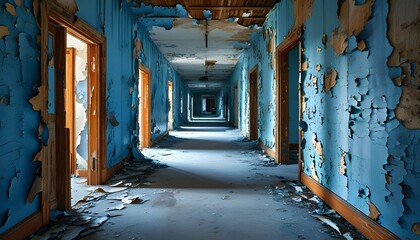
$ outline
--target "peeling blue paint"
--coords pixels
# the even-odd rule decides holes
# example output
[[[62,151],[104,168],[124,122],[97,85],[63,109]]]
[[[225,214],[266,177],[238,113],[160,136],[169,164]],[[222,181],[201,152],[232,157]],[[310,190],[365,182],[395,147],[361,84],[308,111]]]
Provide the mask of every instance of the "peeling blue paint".
[[[143,26],[140,19],[137,25],[137,37],[143,42],[143,48],[138,55],[139,57],[138,62],[148,68],[150,72],[151,86],[151,119],[152,125],[151,129],[152,135],[152,141],[168,130],[168,100],[167,81],[170,80],[173,82],[174,100],[173,113],[174,111],[174,128],[176,128],[182,123],[186,121],[186,112],[187,104],[184,104],[183,114],[180,113],[181,99],[186,103],[187,102],[186,98],[187,90],[182,79],[169,62],[159,50],[148,34],[147,26]],[[138,80],[134,84],[134,89],[137,89]],[[138,139],[138,128],[135,133]],[[136,116],[132,116],[136,122]],[[135,110],[137,113],[137,106],[135,106]],[[178,93],[183,92],[182,96]]]
[[[41,143],[38,139],[38,126],[40,122],[40,115],[32,109],[29,99],[36,95],[40,80],[39,70],[40,66],[39,57],[40,52],[37,43],[39,31],[37,24],[32,14],[32,3],[27,2],[22,8],[15,5],[14,1],[3,1],[0,8],[0,25],[8,27],[9,34],[0,40],[0,97],[5,99],[0,106],[0,203],[0,235],[4,232],[38,210],[40,205],[39,196],[31,203],[27,203],[26,198],[40,164],[32,161],[35,155],[39,150]],[[4,2],[12,4],[16,9],[18,15],[12,16],[4,8]]]
[[[369,215],[369,204],[374,204],[380,213],[377,222],[403,239],[416,237],[410,227],[418,221],[420,194],[418,187],[420,180],[419,164],[420,154],[417,150],[420,146],[420,130],[408,130],[395,117],[395,111],[403,89],[391,80],[400,77],[403,73],[400,67],[387,67],[387,59],[392,50],[387,38],[387,25],[388,5],[387,1],[375,1],[370,18],[361,34],[347,38],[348,48],[344,54],[336,56],[329,41],[332,31],[340,25],[338,17],[338,4],[332,4],[327,1],[314,1],[313,11],[307,21],[301,38],[303,47],[302,62],[309,61],[308,70],[301,73],[302,82],[300,86],[305,97],[306,109],[303,113],[303,118],[299,124],[304,134],[302,143],[304,167],[303,171],[365,214]],[[275,29],[277,36],[277,45],[281,43],[294,24],[293,7],[293,0],[279,2],[270,13],[260,33],[254,36],[251,47],[243,52],[231,78],[231,87],[238,79],[239,103],[239,128],[248,132],[248,72],[251,67],[258,63],[260,69],[259,112],[259,139],[269,147],[274,147],[275,133],[274,125],[275,109],[266,107],[275,102],[275,82],[273,73],[269,63],[271,56],[265,47],[269,42],[264,36],[264,31],[270,28]],[[338,74],[335,85],[328,91],[324,89],[326,69],[335,69]],[[322,144],[323,158],[319,156],[311,142],[315,133],[316,140]],[[366,43],[366,49],[359,50],[357,44],[360,40]],[[327,39],[325,46],[322,41],[324,33]],[[415,69],[416,65],[412,63],[411,69]],[[345,172],[341,164],[345,164]],[[323,67],[317,69],[318,64]]]

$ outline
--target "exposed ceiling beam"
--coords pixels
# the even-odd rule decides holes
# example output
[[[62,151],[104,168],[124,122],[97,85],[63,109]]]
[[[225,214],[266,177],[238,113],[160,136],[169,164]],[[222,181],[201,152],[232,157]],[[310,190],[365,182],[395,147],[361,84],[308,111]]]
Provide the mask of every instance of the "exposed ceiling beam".
[[[273,8],[269,6],[190,6],[186,8],[189,10],[270,10]]]

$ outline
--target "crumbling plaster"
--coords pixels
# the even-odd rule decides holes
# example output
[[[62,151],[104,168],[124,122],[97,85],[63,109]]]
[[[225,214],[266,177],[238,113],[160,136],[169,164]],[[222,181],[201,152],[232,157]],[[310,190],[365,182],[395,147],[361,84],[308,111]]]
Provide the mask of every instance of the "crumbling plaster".
[[[36,211],[41,209],[39,195],[41,178],[35,176],[40,174],[38,161],[42,161],[41,157],[46,149],[41,144],[47,144],[48,129],[42,124],[39,111],[43,105],[40,91],[47,91],[41,86],[40,71],[39,26],[35,17],[40,15],[38,1],[19,1],[3,1],[0,5],[0,82],[0,190],[0,235]],[[75,12],[76,16],[86,22],[106,36],[106,79],[101,79],[106,86],[106,113],[108,121],[106,128],[107,146],[107,167],[112,167],[131,154],[130,149],[136,148],[136,113],[133,109],[138,98],[132,95],[137,78],[137,61],[141,60],[147,64],[149,68],[153,68],[152,79],[156,100],[151,104],[165,110],[152,112],[157,127],[154,131],[165,131],[167,127],[166,104],[161,107],[160,99],[167,95],[166,87],[159,88],[157,84],[177,77],[176,74],[149,39],[149,45],[141,50],[135,42],[136,36],[144,40],[148,34],[138,30],[135,17],[117,1],[70,1],[57,1],[69,11]],[[177,78],[175,85],[175,92],[187,94],[181,81]],[[50,94],[48,108],[50,113],[54,113],[54,98]],[[161,64],[155,66],[154,56],[160,57]],[[133,48],[139,52],[138,59],[133,59]],[[175,108],[176,120],[179,113]],[[54,58],[50,58],[51,66]],[[52,72],[54,68],[48,68]]]
[[[27,197],[40,165],[37,161],[33,161],[37,152],[41,149],[41,141],[38,137],[39,132],[40,112],[34,111],[29,100],[37,94],[40,78],[40,54],[38,42],[39,29],[33,13],[34,5],[32,1],[1,1],[0,7],[0,136],[0,234],[16,224],[39,209],[39,198],[34,199],[31,203],[27,203]]]
[[[139,22],[136,29],[138,38],[142,43],[143,47],[138,53],[139,58],[137,63],[146,67],[150,70],[151,86],[151,97],[152,101],[151,106],[151,121],[152,141],[168,130],[168,112],[169,108],[167,98],[168,100],[167,89],[167,81],[171,79],[173,83],[174,99],[175,99],[173,108],[174,116],[174,129],[182,122],[186,121],[187,104],[183,105],[183,114],[181,114],[181,97],[184,103],[187,103],[187,89],[181,77],[170,63],[165,57],[150,37],[148,32]],[[136,87],[133,89],[137,89],[138,82],[136,81]]]
[[[414,91],[417,85],[416,58],[403,57],[395,64],[390,64],[388,57],[396,52],[402,55],[412,53],[416,56],[415,49],[404,41],[416,44],[418,31],[417,24],[419,1],[410,1],[400,4],[381,0],[373,1],[356,1],[349,0],[333,4],[327,1],[314,1],[304,26],[301,38],[302,44],[302,60],[305,64],[301,73],[302,82],[301,87],[303,118],[300,125],[304,133],[302,143],[304,172],[383,226],[402,238],[416,238],[418,226],[418,214],[420,210],[418,204],[420,194],[418,190],[420,157],[418,151],[420,134],[420,130],[411,130],[420,116],[416,111],[418,94]],[[263,85],[274,86],[275,79],[266,59],[270,54],[264,46],[268,44],[261,34],[254,38],[251,48],[242,54],[230,80],[232,87],[235,80],[239,80],[240,117],[239,126],[244,132],[248,130],[247,116],[248,70],[258,63],[262,73],[262,86],[258,96],[271,96],[276,93]],[[263,29],[274,28],[277,36],[277,44],[281,43],[285,36],[292,31],[295,23],[293,13],[293,4],[299,4],[299,0],[279,2],[271,12]],[[260,138],[262,142],[274,140],[274,125],[263,124],[265,120],[260,121]],[[394,44],[399,47],[396,51],[387,24],[395,24],[395,28],[402,26],[402,31],[395,34],[405,36],[410,31],[412,38],[405,38]],[[265,104],[270,101],[264,100],[258,104],[265,118],[275,118],[275,109],[267,111]],[[391,15],[397,12],[404,12],[403,8],[412,8],[404,19],[393,20]],[[388,8],[397,5],[399,9],[393,10]],[[358,21],[350,20],[359,15]],[[411,71],[411,78],[406,76]],[[270,21],[272,15],[277,17]]]

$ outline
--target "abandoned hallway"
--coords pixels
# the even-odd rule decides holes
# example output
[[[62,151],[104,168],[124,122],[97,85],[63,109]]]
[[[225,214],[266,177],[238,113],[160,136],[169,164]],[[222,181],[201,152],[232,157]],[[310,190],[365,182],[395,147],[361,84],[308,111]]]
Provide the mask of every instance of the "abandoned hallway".
[[[86,201],[74,201],[77,211],[62,218],[57,225],[68,228],[54,227],[31,239],[39,239],[60,235],[65,239],[77,232],[90,227],[88,222],[80,226],[72,223],[83,217],[90,217],[112,216],[92,233],[81,239],[256,239],[350,239],[342,236],[364,239],[359,233],[324,204],[302,185],[297,182],[298,172],[297,164],[279,166],[269,157],[256,147],[256,141],[250,141],[243,137],[239,131],[218,122],[200,122],[186,125],[171,133],[154,147],[143,151],[147,161],[153,161],[155,165],[141,175],[137,171],[125,172],[117,175],[109,181],[109,185],[92,187],[77,183],[72,192],[83,192],[74,200],[79,200],[86,196],[94,196],[98,188],[118,190],[114,193],[102,195],[97,199]],[[127,197],[141,197],[141,202],[136,204],[126,204],[124,209],[117,208],[121,203],[120,196]],[[323,226],[316,216],[330,220],[342,234],[327,225]],[[141,160],[134,165],[128,165],[127,169],[145,169]]]
[[[0,0],[0,239],[114,239],[271,239],[418,239],[420,234],[420,0],[103,0]]]

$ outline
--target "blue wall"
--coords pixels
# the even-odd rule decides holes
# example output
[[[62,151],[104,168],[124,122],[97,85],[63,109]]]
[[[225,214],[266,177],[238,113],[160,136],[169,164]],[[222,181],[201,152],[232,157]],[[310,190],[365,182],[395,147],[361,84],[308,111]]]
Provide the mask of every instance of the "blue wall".
[[[35,178],[37,170],[40,166],[39,162],[33,162],[36,154],[40,149],[42,143],[38,139],[38,126],[40,122],[40,114],[34,110],[28,100],[37,95],[37,88],[40,83],[40,52],[37,41],[39,30],[33,14],[32,1],[23,1],[23,6],[16,6],[15,1],[0,1],[0,27],[7,27],[9,33],[0,39],[0,234],[16,224],[39,209],[40,203],[38,196],[32,203],[27,202],[27,195]],[[16,11],[15,17],[5,9],[5,3],[10,4]]]
[[[364,1],[371,16],[356,36],[345,36],[348,46],[344,53],[336,55],[330,41],[334,38],[332,32],[340,26],[338,3],[327,1],[314,1],[307,19],[301,39],[303,49],[302,62],[309,62],[309,68],[302,73],[301,94],[305,96],[305,108],[300,126],[304,127],[304,138],[302,143],[304,164],[303,171],[355,207],[403,239],[417,237],[411,230],[412,226],[419,221],[420,203],[420,155],[418,150],[420,146],[420,130],[409,130],[396,118],[395,110],[398,105],[403,87],[395,85],[391,79],[401,75],[401,69],[387,66],[387,59],[393,49],[387,37],[388,2],[384,0]],[[275,79],[270,63],[273,55],[267,47],[270,42],[267,31],[273,29],[276,36],[276,45],[280,44],[295,23],[292,0],[285,0],[277,4],[270,14],[260,33],[254,36],[251,48],[244,51],[231,78],[231,96],[233,96],[233,82],[239,79],[239,128],[248,132],[248,70],[258,63],[259,69],[259,136],[263,143],[270,148],[274,148],[275,88]],[[337,71],[336,83],[326,87],[327,76]],[[366,44],[366,48],[357,49],[357,43],[363,40]],[[371,210],[376,208],[381,215],[375,216]],[[325,46],[322,40],[324,33],[327,40]],[[321,146],[322,151],[316,151],[314,146]],[[412,1],[414,5],[419,5],[418,1]],[[414,61],[412,69],[417,69]],[[353,2],[344,1],[345,5]],[[320,71],[315,67],[320,64]],[[363,8],[358,6],[356,12]],[[419,98],[413,94],[412,99]]]
[[[174,114],[174,128],[176,128],[186,120],[186,98],[187,90],[182,79],[169,62],[160,51],[153,41],[151,40],[145,27],[139,22],[137,25],[137,37],[142,41],[143,49],[137,53],[139,57],[138,63],[148,68],[150,72],[151,86],[151,121],[152,141],[168,130],[168,113],[169,109],[168,100],[168,90],[167,81],[172,79],[174,92],[174,104],[173,108]],[[181,97],[183,100],[183,112],[181,115],[180,104]],[[137,89],[138,82],[136,80],[134,89]]]
[[[40,150],[42,141],[46,145],[48,137],[48,129],[44,128],[43,133],[38,140],[38,128],[41,121],[39,112],[35,111],[29,100],[38,94],[38,88],[41,84],[40,73],[40,51],[38,43],[39,28],[33,12],[32,1],[23,1],[23,6],[16,6],[15,1],[10,1],[1,0],[0,5],[0,28],[9,31],[0,40],[0,204],[0,235],[41,208],[38,194],[32,202],[27,202],[27,196],[41,165],[33,159]],[[182,80],[158,50],[141,26],[137,26],[135,16],[117,1],[106,1],[102,0],[86,1],[77,0],[79,10],[76,15],[106,36],[106,80],[106,108],[107,116],[112,113],[118,122],[119,126],[112,126],[108,121],[106,129],[107,141],[107,167],[111,167],[122,161],[123,158],[131,154],[130,149],[137,147],[137,97],[132,90],[136,89],[137,79],[137,69],[139,60],[151,69],[152,85],[152,104],[153,138],[167,130],[167,80],[171,79],[174,83],[174,95],[176,99],[174,106],[174,113],[175,127],[186,120],[187,104],[186,96],[187,92]],[[133,56],[134,42],[136,36],[143,41],[143,48],[138,58]],[[5,3],[10,4],[16,11],[16,17],[6,10]],[[48,110],[53,111],[54,102],[50,101]],[[180,109],[181,97],[184,101],[182,115]]]
[[[238,128],[248,133],[249,131],[249,103],[248,94],[249,72],[254,66],[258,66],[258,94],[259,110],[258,114],[259,138],[264,145],[274,150],[275,146],[275,133],[274,129],[276,125],[275,120],[276,93],[275,68],[275,51],[280,39],[284,39],[294,22],[293,17],[293,5],[292,1],[282,1],[276,5],[268,15],[265,23],[262,27],[261,31],[253,35],[251,41],[252,45],[249,49],[245,49],[241,55],[237,65],[235,66],[234,71],[230,78],[230,83],[231,87],[230,96],[234,95],[234,81],[238,80],[238,103],[239,115]],[[233,97],[229,101],[231,104],[231,112],[234,112],[233,103]]]
[[[113,113],[116,119],[120,124],[116,126],[111,125],[108,116],[107,131],[107,167],[111,167],[117,164],[125,157],[130,154],[130,147],[136,147],[132,145],[131,136],[136,126],[133,120],[132,107],[133,99],[130,93],[132,87],[137,78],[137,71],[133,54],[135,33],[133,29],[135,24],[135,19],[129,12],[121,10],[118,1],[105,1],[105,31],[107,51],[107,93],[106,108],[107,114]],[[86,20],[93,23],[89,18],[93,13],[90,11],[83,12],[89,6],[79,5],[80,10],[78,15],[86,16]],[[98,9],[103,6],[99,4],[89,9]],[[97,20],[93,22],[100,23],[100,12]]]

